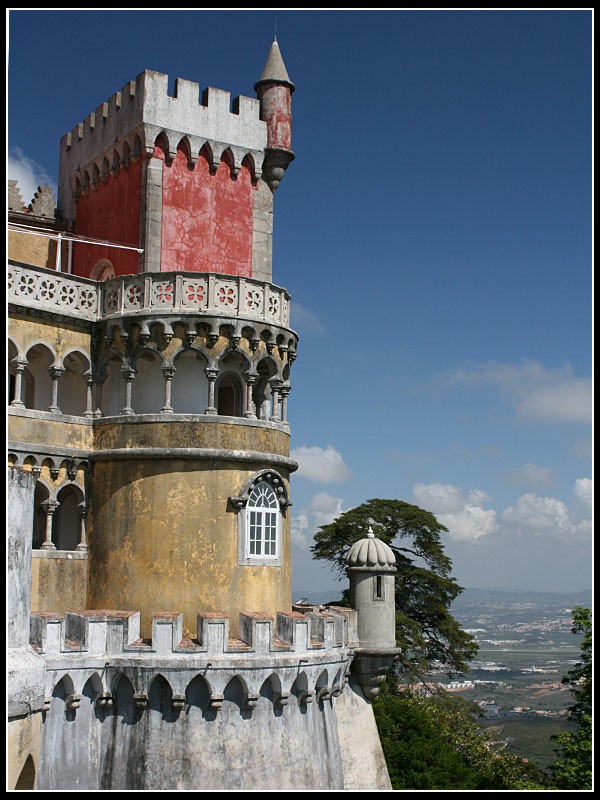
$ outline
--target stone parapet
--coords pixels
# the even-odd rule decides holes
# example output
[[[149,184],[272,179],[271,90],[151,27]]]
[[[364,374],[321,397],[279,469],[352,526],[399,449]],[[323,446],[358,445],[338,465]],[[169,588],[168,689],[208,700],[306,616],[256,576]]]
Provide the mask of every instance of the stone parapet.
[[[98,610],[60,613],[52,612],[35,612],[31,614],[31,643],[37,652],[47,657],[66,656],[79,653],[91,656],[132,656],[151,661],[164,657],[170,658],[197,656],[233,658],[240,655],[298,654],[352,647],[355,643],[348,636],[354,636],[356,612],[352,609],[329,608],[303,614],[284,612],[278,613],[276,619],[259,612],[239,613],[239,639],[231,639],[229,635],[229,618],[217,612],[199,613],[197,617],[197,639],[183,639],[183,615],[179,613],[154,613],[152,619],[152,638],[140,639],[140,613],[131,611]]]
[[[160,136],[169,155],[173,157],[181,140],[187,139],[186,148],[193,163],[202,149],[208,150],[211,160],[218,163],[226,150],[238,171],[245,157],[251,156],[256,178],[260,176],[267,138],[267,125],[260,118],[260,103],[256,99],[240,96],[231,101],[230,92],[209,87],[200,94],[199,83],[176,78],[173,97],[168,94],[168,75],[146,69],[116,93],[61,138],[60,149],[60,171],[58,205],[61,217],[75,219],[75,194],[98,180],[104,180],[109,172],[128,166],[129,160],[138,158],[144,153],[152,155],[156,139]]]

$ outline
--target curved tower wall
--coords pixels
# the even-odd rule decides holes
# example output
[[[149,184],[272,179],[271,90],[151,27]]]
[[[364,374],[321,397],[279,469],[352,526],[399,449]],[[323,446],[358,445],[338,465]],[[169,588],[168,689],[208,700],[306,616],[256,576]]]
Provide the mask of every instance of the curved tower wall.
[[[292,598],[289,511],[278,511],[280,527],[276,564],[240,563],[239,551],[245,542],[244,509],[236,509],[230,498],[238,496],[246,482],[265,469],[283,480],[285,493],[289,496],[289,471],[294,464],[289,458],[289,434],[275,424],[214,417],[208,421],[174,415],[168,422],[151,415],[118,423],[107,419],[97,430],[97,453],[94,463],[93,527],[90,538],[89,608],[140,609],[142,636],[149,636],[153,612],[183,611],[185,638],[194,638],[197,611],[219,612],[230,618],[236,637],[238,612],[256,609],[271,615],[291,607]]]

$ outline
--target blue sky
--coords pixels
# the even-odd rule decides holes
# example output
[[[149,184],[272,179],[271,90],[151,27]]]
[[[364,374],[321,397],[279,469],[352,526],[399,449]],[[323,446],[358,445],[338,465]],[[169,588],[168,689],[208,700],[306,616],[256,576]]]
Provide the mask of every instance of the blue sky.
[[[301,467],[292,479],[295,592],[336,592],[339,585],[328,567],[312,561],[308,550],[315,527],[370,498],[399,498],[429,509],[450,529],[443,542],[461,586],[574,592],[591,587],[592,413],[592,145],[592,11],[307,11],[39,11],[9,12],[8,121],[9,176],[33,186],[57,182],[60,137],[145,68],[201,83],[252,97],[275,31],[293,83],[293,145],[296,156],[275,196],[274,281],[292,294],[292,325],[301,334],[289,405],[293,452]]]

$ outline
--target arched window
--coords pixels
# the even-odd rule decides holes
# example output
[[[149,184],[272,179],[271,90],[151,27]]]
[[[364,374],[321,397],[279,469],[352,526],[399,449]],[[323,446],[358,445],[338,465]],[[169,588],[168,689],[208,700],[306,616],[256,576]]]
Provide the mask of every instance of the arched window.
[[[277,558],[279,546],[279,505],[277,496],[271,485],[265,481],[261,481],[252,488],[249,495],[246,513],[247,536],[246,541],[246,557],[251,558]]]
[[[80,521],[79,506],[81,499],[78,492],[69,484],[58,492],[57,500],[60,504],[54,513],[53,520],[52,538],[58,550],[75,550],[80,539]]]
[[[224,375],[219,381],[217,385],[217,411],[218,415],[237,416],[242,416],[242,396],[240,383],[236,375]]]
[[[90,277],[91,279],[99,281],[105,281],[115,277],[115,272],[113,264],[107,259],[102,259],[96,263],[91,272]]]

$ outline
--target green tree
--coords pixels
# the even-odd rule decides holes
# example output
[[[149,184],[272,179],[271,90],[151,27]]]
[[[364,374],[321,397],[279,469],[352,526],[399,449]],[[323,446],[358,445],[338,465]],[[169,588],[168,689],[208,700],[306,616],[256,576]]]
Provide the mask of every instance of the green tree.
[[[447,529],[430,513],[416,506],[397,500],[372,499],[357,507],[343,513],[332,523],[320,527],[311,550],[314,558],[330,562],[341,575],[345,574],[345,555],[352,544],[365,536],[370,525],[378,537],[389,545],[395,554],[397,568],[395,597],[396,609],[396,639],[401,652],[398,666],[405,680],[423,679],[433,665],[443,665],[449,675],[464,672],[468,669],[468,661],[477,653],[477,646],[472,636],[463,631],[449,610],[453,601],[463,590],[451,576],[451,561],[444,552],[440,537]]]
[[[592,618],[591,609],[576,607],[573,611],[572,633],[584,635],[580,646],[581,660],[561,681],[571,688],[574,702],[569,711],[569,719],[578,727],[575,731],[558,734],[555,738],[561,749],[561,758],[551,768],[556,787],[567,789],[592,789]]]
[[[547,789],[547,780],[537,766],[517,756],[504,752],[497,752],[486,742],[483,730],[477,723],[473,713],[479,709],[461,699],[442,692],[430,697],[421,697],[399,686],[389,677],[373,704],[375,716],[392,786],[396,790],[443,789],[447,790],[518,789]]]

